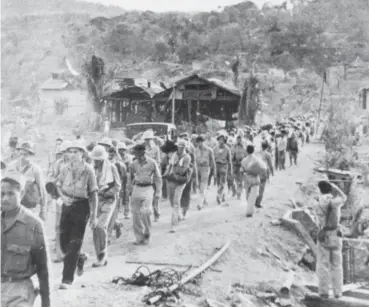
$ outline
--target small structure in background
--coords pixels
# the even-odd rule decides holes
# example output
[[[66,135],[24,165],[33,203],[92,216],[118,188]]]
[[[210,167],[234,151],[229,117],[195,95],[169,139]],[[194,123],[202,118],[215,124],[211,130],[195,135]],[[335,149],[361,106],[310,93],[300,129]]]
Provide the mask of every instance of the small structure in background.
[[[181,122],[187,122],[196,126],[200,124],[203,118],[209,118],[227,121],[234,121],[233,114],[238,112],[241,95],[240,91],[233,85],[227,84],[220,80],[215,78],[205,78],[196,74],[194,74],[175,81],[172,86],[154,96],[155,103],[164,104],[165,108],[171,111],[167,113],[166,122],[173,122],[177,124]]]
[[[122,127],[130,123],[145,122],[160,121],[164,122],[164,116],[161,107],[155,103],[153,99],[154,95],[164,90],[163,87],[146,79],[140,78],[135,78],[119,77],[112,80],[109,94],[103,96],[100,100],[103,106],[102,110],[104,114],[108,118],[111,123],[111,128],[115,128]]]
[[[71,74],[68,69],[64,69],[50,73],[51,77],[42,84],[40,88],[40,98],[42,102],[43,115],[64,115],[71,116],[84,113],[89,109],[89,104],[86,90],[84,90],[77,85],[73,84],[73,81],[76,77]]]

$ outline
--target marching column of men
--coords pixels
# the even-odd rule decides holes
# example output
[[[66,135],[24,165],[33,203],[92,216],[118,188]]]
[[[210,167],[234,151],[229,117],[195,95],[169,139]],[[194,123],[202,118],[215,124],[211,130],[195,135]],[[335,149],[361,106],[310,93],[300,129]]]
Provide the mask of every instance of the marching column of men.
[[[35,273],[39,277],[42,306],[50,306],[49,261],[42,222],[34,214],[39,206],[41,219],[45,220],[48,206],[54,205],[56,214],[55,227],[56,262],[64,262],[60,289],[68,289],[73,283],[75,275],[82,276],[87,256],[81,251],[88,222],[90,222],[97,261],[91,266],[96,267],[107,265],[108,259],[109,236],[114,229],[118,239],[121,234],[122,223],[118,220],[121,206],[127,220],[131,214],[136,245],[149,244],[151,236],[151,217],[154,212],[155,222],[160,218],[159,201],[162,195],[163,181],[172,210],[170,232],[176,232],[180,221],[184,219],[189,208],[191,189],[199,189],[198,211],[208,204],[206,191],[210,184],[212,175],[216,180],[218,205],[225,201],[227,176],[232,183],[228,188],[232,190],[234,184],[237,198],[241,198],[242,190],[246,190],[246,217],[253,216],[255,207],[260,207],[269,175],[274,175],[273,160],[273,138],[268,135],[262,139],[262,151],[256,154],[251,134],[237,133],[234,140],[225,133],[219,133],[215,140],[211,134],[181,138],[176,143],[168,141],[160,148],[155,144],[153,131],[146,131],[142,136],[144,143],[135,144],[132,149],[134,156],[129,155],[127,145],[106,137],[86,147],[82,140],[68,141],[57,138],[54,151],[50,155],[46,183],[40,167],[29,159],[35,155],[34,146],[29,142],[15,144],[17,140],[12,139],[7,165],[2,162],[2,169],[7,168],[2,178],[2,279],[8,292],[1,296],[5,307],[13,300],[25,306],[33,306],[35,294],[30,278]],[[285,135],[276,144],[277,161],[275,168],[284,168],[285,152],[289,151],[293,163],[297,160],[298,148],[294,142],[296,136],[291,136],[292,142]],[[46,202],[46,190],[51,198]],[[166,159],[160,159],[162,153]]]

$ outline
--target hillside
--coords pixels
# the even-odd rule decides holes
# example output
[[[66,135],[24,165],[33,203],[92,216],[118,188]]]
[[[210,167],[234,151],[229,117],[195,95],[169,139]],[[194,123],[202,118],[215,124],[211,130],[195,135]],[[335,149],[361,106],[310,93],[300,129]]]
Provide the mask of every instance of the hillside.
[[[291,12],[282,7],[265,6],[260,10],[250,1],[227,7],[220,12],[208,12],[193,14],[176,13],[124,12],[123,9],[70,0],[36,1],[29,2],[2,0],[2,98],[6,100],[22,96],[29,97],[33,83],[40,84],[49,76],[50,72],[60,67],[62,59],[66,56],[78,70],[93,53],[104,59],[107,72],[113,69],[115,74],[143,75],[148,78],[165,80],[189,72],[194,68],[224,72],[226,80],[230,81],[232,74],[229,64],[235,56],[240,56],[240,73],[247,72],[253,67],[259,72],[274,67],[283,69],[286,73],[292,70],[303,68],[316,74],[321,75],[323,70],[331,65],[339,63],[348,63],[359,57],[364,60],[369,60],[369,33],[368,8],[365,1],[357,0],[348,5],[344,0],[335,1],[331,0],[301,1]]]
[[[20,15],[35,16],[47,15],[64,14],[87,14],[91,16],[115,16],[124,13],[124,11],[121,7],[115,6],[107,6],[84,1],[66,0],[39,0],[35,1],[15,0],[3,0],[1,3],[1,13],[2,21],[10,17],[19,17]]]

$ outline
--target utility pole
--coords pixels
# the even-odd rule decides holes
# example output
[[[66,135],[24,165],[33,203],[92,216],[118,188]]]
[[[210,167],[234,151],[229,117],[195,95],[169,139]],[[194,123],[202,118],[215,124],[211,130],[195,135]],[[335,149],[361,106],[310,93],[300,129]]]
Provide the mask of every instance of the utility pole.
[[[175,122],[175,99],[176,89],[174,85],[172,92],[172,123],[174,126]]]
[[[323,97],[324,90],[324,86],[326,75],[326,73],[324,72],[322,80],[322,84],[321,91],[319,107],[318,112],[318,118],[316,128],[316,134],[318,134],[318,131],[320,123],[321,110]]]

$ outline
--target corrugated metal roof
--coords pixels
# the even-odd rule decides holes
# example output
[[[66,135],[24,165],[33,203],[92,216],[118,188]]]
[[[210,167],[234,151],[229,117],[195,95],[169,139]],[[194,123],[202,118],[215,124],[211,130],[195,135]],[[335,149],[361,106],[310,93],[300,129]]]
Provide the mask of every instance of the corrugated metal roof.
[[[71,88],[75,88],[72,84],[65,80],[55,79],[48,79],[42,84],[41,89],[44,90],[61,90],[65,89],[69,87]]]
[[[197,74],[192,74],[192,75],[184,77],[180,79],[177,79],[174,81],[175,85],[179,85],[185,83],[194,78],[198,78],[206,82],[214,85],[222,89],[240,97],[241,93],[234,85],[228,84],[216,78],[210,78],[208,79],[201,76]]]
[[[128,92],[128,93],[133,90],[137,93],[136,89],[140,89],[142,93],[146,93],[151,99],[155,94],[161,93],[164,89],[161,86],[146,79],[142,78],[113,78],[112,83],[111,89],[114,91],[104,97],[106,97],[116,92]],[[127,80],[129,79],[133,85],[128,85],[126,81],[124,80],[128,79]],[[150,87],[148,86],[150,83]]]

